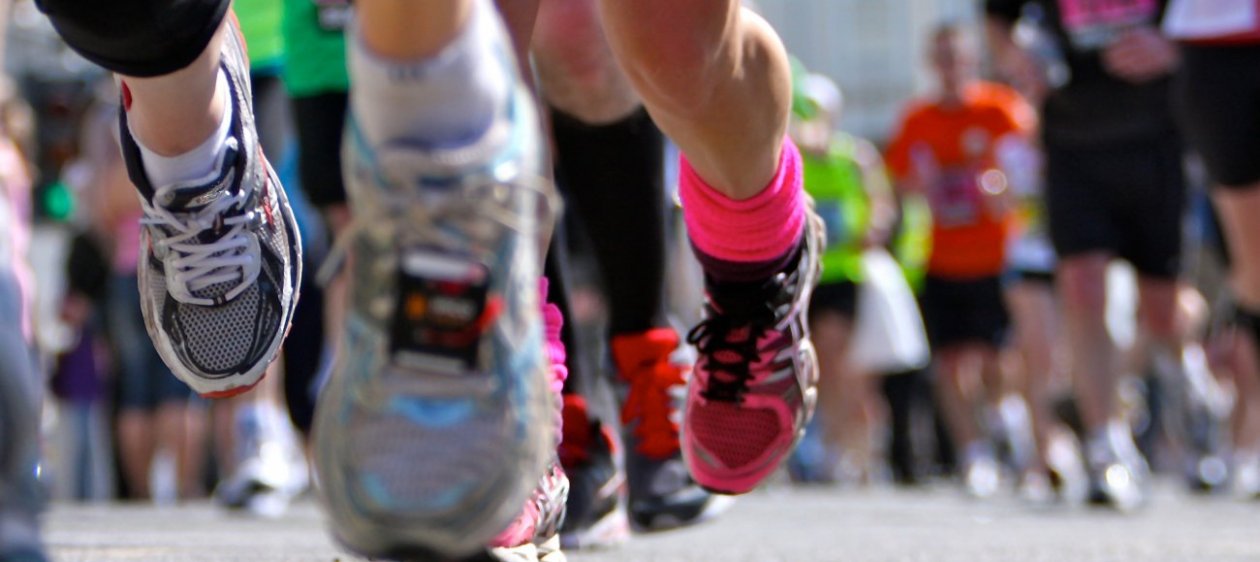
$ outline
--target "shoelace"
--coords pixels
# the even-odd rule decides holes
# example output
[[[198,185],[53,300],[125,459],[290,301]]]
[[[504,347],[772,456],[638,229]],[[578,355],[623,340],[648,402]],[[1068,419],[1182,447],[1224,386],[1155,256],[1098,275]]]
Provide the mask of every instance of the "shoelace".
[[[630,382],[630,388],[622,410],[622,423],[627,425],[637,421],[634,432],[638,441],[635,449],[647,456],[660,459],[671,458],[679,449],[679,428],[670,416],[672,412],[670,390],[686,384],[684,368],[673,364],[667,358],[642,365],[633,373],[627,373],[626,379]]]
[[[736,403],[742,402],[743,395],[747,393],[752,376],[751,365],[760,358],[757,343],[773,324],[772,319],[747,319],[735,318],[717,313],[710,306],[710,317],[699,324],[688,334],[688,342],[695,346],[704,359],[704,366],[709,372],[707,384],[701,394],[706,400]]]
[[[538,220],[543,226],[539,237],[540,247],[545,248],[549,243],[554,227],[554,217],[559,214],[562,204],[548,179],[537,176],[523,175],[507,183],[486,175],[479,175],[467,179],[451,193],[439,201],[420,204],[409,198],[386,198],[385,209],[355,215],[338,238],[318,273],[317,280],[323,285],[327,285],[343,265],[351,242],[359,234],[390,221],[403,222],[421,238],[431,241],[464,244],[470,240],[484,243],[492,240],[499,227],[522,232],[523,228],[515,211],[510,205],[509,189],[520,188],[535,192],[541,204]],[[412,181],[395,169],[385,180],[395,186],[408,186]],[[383,216],[398,209],[404,209],[402,216]]]
[[[709,373],[706,388],[701,394],[707,400],[740,403],[747,392],[753,375],[751,366],[761,358],[758,343],[770,330],[783,330],[790,319],[794,297],[801,286],[801,272],[799,268],[785,277],[777,276],[762,287],[763,296],[742,295],[741,298],[768,303],[764,308],[759,307],[748,313],[735,314],[724,312],[711,302],[706,305],[706,318],[688,333],[687,341],[697,348]],[[774,293],[772,298],[765,298],[766,293]]]
[[[143,217],[140,224],[150,227],[155,251],[168,266],[167,290],[174,299],[182,303],[205,306],[232,300],[245,291],[258,277],[261,265],[251,248],[255,246],[255,240],[247,228],[258,219],[253,209],[234,216],[224,216],[232,209],[244,203],[250,194],[243,189],[234,194],[225,194],[201,210],[189,213],[179,212],[148,201],[142,201]],[[217,284],[233,281],[237,284],[218,299],[197,297],[195,293]],[[156,190],[154,201],[166,201],[177,188],[168,185]],[[200,242],[200,236],[207,231],[212,231],[219,235],[215,241],[207,243]]]

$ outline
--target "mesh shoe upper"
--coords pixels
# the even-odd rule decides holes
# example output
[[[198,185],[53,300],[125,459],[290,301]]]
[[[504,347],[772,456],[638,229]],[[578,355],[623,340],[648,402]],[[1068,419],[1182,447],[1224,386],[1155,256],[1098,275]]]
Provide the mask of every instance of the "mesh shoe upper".
[[[811,211],[800,253],[794,268],[761,284],[721,285],[709,282],[706,319],[689,334],[688,340],[696,346],[700,354],[689,390],[684,430],[684,452],[694,479],[706,488],[726,493],[744,493],[752,490],[775,470],[790,452],[813,412],[818,371],[807,325],[807,303],[819,276],[818,257],[822,245],[820,224]]]

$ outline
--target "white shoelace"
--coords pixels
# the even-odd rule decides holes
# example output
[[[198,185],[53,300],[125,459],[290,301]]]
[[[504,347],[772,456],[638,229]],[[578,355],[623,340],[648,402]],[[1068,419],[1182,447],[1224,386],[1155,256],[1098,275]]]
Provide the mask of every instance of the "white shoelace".
[[[177,212],[155,203],[142,201],[144,215],[140,224],[150,227],[155,252],[165,264],[167,290],[174,299],[183,303],[202,306],[212,306],[219,302],[229,301],[242,294],[257,278],[261,268],[258,238],[246,229],[256,220],[256,212],[251,210],[239,216],[223,218],[223,214],[249,197],[249,192],[243,189],[235,195],[224,194],[201,210],[190,213]],[[194,293],[220,283],[233,282],[237,284],[219,299],[197,297]],[[203,243],[198,240],[199,234],[212,229],[228,229],[216,242]],[[176,189],[175,185],[157,189],[153,201],[169,201]]]
[[[502,190],[523,189],[533,192],[538,198],[537,218],[540,222],[538,240],[544,250],[548,245],[562,204],[550,181],[539,176],[523,175],[506,182],[487,176],[469,178],[439,202],[427,201],[420,203],[410,198],[389,198],[372,213],[357,213],[338,238],[318,273],[317,280],[326,286],[341,268],[352,240],[361,232],[390,224],[404,223],[417,236],[427,240],[465,243],[469,240],[489,242],[499,227],[520,232],[524,230],[521,219],[510,205],[511,195]],[[410,186],[405,173],[385,178],[393,186]],[[386,216],[398,209],[405,209],[401,215]]]

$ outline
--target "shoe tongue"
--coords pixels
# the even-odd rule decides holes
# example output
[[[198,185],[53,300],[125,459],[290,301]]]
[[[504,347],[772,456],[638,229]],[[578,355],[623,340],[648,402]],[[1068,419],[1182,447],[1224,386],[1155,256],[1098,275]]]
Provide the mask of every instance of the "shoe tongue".
[[[710,303],[721,314],[734,318],[747,319],[760,316],[772,317],[772,310],[767,301],[771,294],[771,289],[765,282],[759,283],[718,283],[710,282],[708,292]]]
[[[232,177],[228,175],[219,175],[208,182],[176,186],[171,192],[168,202],[163,202],[164,206],[174,212],[189,213],[199,212],[212,204],[229,195]]]
[[[158,190],[164,193],[166,200],[160,200],[156,203],[176,213],[194,213],[202,210],[223,198],[229,196],[234,186],[238,169],[236,165],[238,151],[235,147],[235,143],[231,142],[220,154],[215,168],[200,178],[178,183],[168,190]]]

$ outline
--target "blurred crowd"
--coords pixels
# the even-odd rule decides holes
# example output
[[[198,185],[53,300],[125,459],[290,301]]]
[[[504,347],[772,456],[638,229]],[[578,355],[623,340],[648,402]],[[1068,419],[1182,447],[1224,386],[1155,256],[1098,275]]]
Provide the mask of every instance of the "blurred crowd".
[[[1255,352],[1231,322],[1223,245],[1196,157],[1182,146],[1172,88],[1177,66],[1176,45],[1152,25],[1113,25],[1103,63],[1082,61],[1073,42],[1097,41],[1102,24],[1067,29],[1036,3],[989,1],[986,24],[950,22],[933,29],[922,61],[933,77],[933,90],[907,102],[902,117],[883,139],[861,139],[844,132],[842,84],[862,77],[826,77],[796,65],[792,136],[803,151],[807,188],[828,228],[823,280],[811,305],[811,327],[821,369],[818,416],[787,468],[787,477],[801,485],[916,485],[950,480],[978,498],[1013,492],[1032,502],[1139,499],[1151,473],[1170,474],[1194,490],[1260,497],[1260,379],[1255,379]],[[11,78],[0,105],[0,202],[37,228],[32,262],[57,268],[32,290],[56,304],[56,315],[35,328],[48,380],[45,479],[59,499],[178,501],[212,494],[225,505],[274,514],[310,487],[304,445],[316,393],[329,361],[318,283],[307,282],[286,354],[262,388],[244,398],[209,403],[196,397],[164,368],[145,333],[136,287],[140,206],[117,149],[117,93],[113,80],[66,50],[30,1],[16,2],[6,41],[6,66]],[[302,140],[294,129],[284,75],[283,9],[280,1],[236,0],[236,10],[250,45],[262,142],[299,214],[312,273],[329,245],[325,224],[339,219],[309,210],[294,168]],[[578,225],[572,225],[571,258],[579,265],[572,322],[591,334],[604,331],[606,304]],[[700,309],[699,281],[682,236],[677,231],[669,270],[671,307],[680,324],[690,324]],[[1116,80],[1136,84],[1128,113],[1100,113],[1090,105],[1116,92]],[[1102,490],[1089,472],[1119,466],[1134,489]],[[594,343],[572,355],[601,365],[608,351]]]

